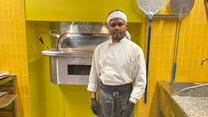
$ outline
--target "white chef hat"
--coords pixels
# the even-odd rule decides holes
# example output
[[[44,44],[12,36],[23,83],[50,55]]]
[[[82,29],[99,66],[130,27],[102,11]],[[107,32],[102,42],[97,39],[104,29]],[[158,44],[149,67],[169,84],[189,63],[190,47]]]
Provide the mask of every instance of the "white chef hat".
[[[119,18],[123,19],[127,24],[127,16],[122,12],[118,10],[111,12],[108,17],[108,22],[107,22],[108,24],[111,20],[111,19],[115,18]],[[131,40],[131,36],[128,31],[126,31],[126,35],[129,40]]]

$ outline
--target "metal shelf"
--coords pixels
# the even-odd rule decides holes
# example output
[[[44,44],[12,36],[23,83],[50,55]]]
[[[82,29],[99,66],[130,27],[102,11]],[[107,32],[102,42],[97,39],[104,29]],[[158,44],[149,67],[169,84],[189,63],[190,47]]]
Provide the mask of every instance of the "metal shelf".
[[[4,85],[3,84],[10,81],[14,79],[15,78],[4,78],[0,79],[0,85]]]
[[[16,77],[11,77],[13,78],[8,77],[6,78],[4,78],[0,79],[0,89],[2,88],[7,90],[7,92],[11,92],[7,95],[15,95],[16,93],[15,89],[15,85],[14,80]],[[16,101],[16,99],[15,99],[10,103],[11,104],[7,106],[3,108],[0,108],[0,117],[5,116],[11,117],[9,116],[11,115],[13,117],[17,117]],[[9,108],[7,107],[9,106]]]
[[[179,15],[171,14],[166,14],[168,15],[162,14],[156,14],[152,16],[155,18],[179,18]],[[146,15],[146,17],[149,17],[149,15]],[[184,16],[185,18],[185,15]]]

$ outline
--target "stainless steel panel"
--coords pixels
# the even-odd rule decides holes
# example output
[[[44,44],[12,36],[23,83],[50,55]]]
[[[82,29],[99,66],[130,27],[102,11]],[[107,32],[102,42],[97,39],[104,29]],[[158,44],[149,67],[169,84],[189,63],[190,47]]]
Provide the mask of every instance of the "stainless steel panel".
[[[55,84],[58,84],[59,80],[58,82],[59,78],[58,73],[57,62],[57,58],[59,57],[51,57],[51,65],[52,75],[51,82]]]
[[[68,67],[69,63],[71,65],[91,65],[92,60],[92,56],[91,58],[87,58],[79,57],[80,58],[74,57],[51,57],[52,61],[51,59],[52,65],[52,83],[57,84],[69,84],[84,85],[88,85],[89,77],[89,75],[68,75]]]
[[[86,50],[89,51],[94,51],[97,46],[102,43],[108,40],[109,38],[110,40],[110,36],[106,34],[73,34],[65,33],[67,34],[63,34],[59,39],[57,43],[57,50],[61,50],[65,51],[67,48],[67,50],[86,51]]]
[[[75,51],[70,49],[66,49],[63,51],[59,50],[61,51],[57,51],[56,48],[52,48],[47,50],[42,51],[42,55],[45,56],[53,56],[68,57],[92,57],[94,52],[95,51],[86,51],[88,50],[84,51]]]
[[[69,64],[74,65],[91,65],[92,60],[92,56],[91,58],[77,57],[72,57],[74,58],[69,57],[71,58],[67,57],[59,57],[57,58],[59,63],[58,62],[59,67],[63,68],[62,67]]]
[[[51,22],[51,29],[57,29],[57,30],[59,34],[70,33],[104,33],[108,34],[109,33],[107,27],[107,23],[101,22]]]
[[[189,87],[200,85],[200,83],[195,83],[181,82],[171,82],[169,85],[175,90],[179,93],[182,89]]]
[[[74,76],[76,75],[67,75],[69,76],[62,77],[59,82],[58,84],[65,84],[80,85],[86,85],[87,87],[89,80],[89,76],[84,76],[78,75]]]

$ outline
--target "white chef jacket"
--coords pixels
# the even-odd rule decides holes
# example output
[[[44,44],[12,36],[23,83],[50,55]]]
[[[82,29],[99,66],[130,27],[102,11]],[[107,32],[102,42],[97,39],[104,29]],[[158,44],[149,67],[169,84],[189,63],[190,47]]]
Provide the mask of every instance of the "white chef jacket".
[[[93,92],[97,92],[101,80],[103,84],[108,85],[121,85],[130,83],[134,81],[135,82],[135,86],[134,86],[130,96],[130,100],[135,103],[139,100],[140,100],[142,96],[145,91],[146,79],[146,70],[145,61],[142,49],[137,45],[133,42],[124,37],[124,38],[120,40],[121,41],[117,43],[113,43],[111,39],[97,46],[94,52],[91,68],[89,79],[89,82],[87,90]]]

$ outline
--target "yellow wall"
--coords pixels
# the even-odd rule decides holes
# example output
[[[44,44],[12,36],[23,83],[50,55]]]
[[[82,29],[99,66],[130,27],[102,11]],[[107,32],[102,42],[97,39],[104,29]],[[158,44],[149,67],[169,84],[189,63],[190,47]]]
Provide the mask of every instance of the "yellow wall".
[[[120,9],[128,15],[128,22],[142,22],[142,17],[140,17],[142,13],[142,11],[137,7],[136,0],[118,0],[120,1],[114,0],[102,0],[104,1],[96,0],[25,0],[26,18],[27,21],[67,21],[88,22],[106,22],[107,18],[107,16],[111,11],[115,10]]]
[[[177,62],[176,81],[185,82],[195,82],[208,81],[208,61],[204,61],[204,65],[200,65],[203,58],[208,58],[208,24],[207,22],[208,10],[205,9],[205,5],[204,0],[195,0],[195,4],[192,10],[186,17],[182,19],[179,41],[178,53]],[[158,81],[171,81],[173,72],[173,68],[175,47],[176,34],[178,25],[178,19],[162,18],[154,18],[153,16],[152,30],[150,52],[149,78],[147,105],[146,103],[145,105],[143,99],[139,102],[139,113],[140,117],[156,117],[156,105],[157,97],[155,89],[156,83]],[[148,33],[148,18],[144,18],[144,22],[143,45],[143,49],[146,57]],[[169,3],[170,5],[170,0],[168,0],[166,6],[158,14],[173,14],[170,8]]]
[[[12,74],[17,74],[18,76],[15,81],[17,94],[18,96],[16,100],[17,100],[17,105],[18,117],[30,117],[30,97],[29,92],[28,73],[27,52],[26,45],[25,26],[24,5],[24,1],[22,0],[0,0],[0,70],[4,70],[8,71]]]

